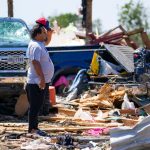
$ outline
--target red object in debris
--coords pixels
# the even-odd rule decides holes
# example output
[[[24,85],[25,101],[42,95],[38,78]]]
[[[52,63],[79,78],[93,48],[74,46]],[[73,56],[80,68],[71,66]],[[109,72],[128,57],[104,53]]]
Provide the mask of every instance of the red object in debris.
[[[55,105],[56,103],[56,94],[55,87],[53,86],[49,86],[49,97],[50,103],[51,105]]]
[[[120,33],[116,33],[111,35],[100,36],[99,38],[95,39],[93,38],[90,43],[93,44],[99,44],[101,42],[107,43],[113,40],[117,40],[122,38],[124,34],[123,32],[118,32]],[[90,34],[89,37],[92,37]]]

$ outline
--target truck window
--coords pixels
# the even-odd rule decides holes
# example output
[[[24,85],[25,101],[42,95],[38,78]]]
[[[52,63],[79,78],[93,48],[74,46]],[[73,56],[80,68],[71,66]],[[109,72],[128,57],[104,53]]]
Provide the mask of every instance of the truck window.
[[[29,42],[30,38],[30,35],[28,30],[27,29],[26,25],[21,22],[17,21],[0,20],[0,46],[3,47],[3,46],[6,47],[23,46],[27,46]]]

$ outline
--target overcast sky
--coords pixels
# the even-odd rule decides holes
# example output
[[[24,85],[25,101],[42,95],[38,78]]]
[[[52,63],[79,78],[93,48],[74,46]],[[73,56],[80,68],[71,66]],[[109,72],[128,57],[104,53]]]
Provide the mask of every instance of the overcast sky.
[[[72,12],[73,13],[77,13],[78,11],[78,9],[81,5],[81,0],[14,0],[14,17],[20,18],[27,22],[28,24],[32,24],[36,19],[43,16],[46,17],[51,16],[58,15],[62,13]],[[98,19],[100,19],[102,23],[102,29],[104,30],[108,30],[118,25],[118,12],[121,6],[127,2],[129,2],[129,0],[93,0],[93,20]],[[0,16],[3,17],[7,17],[7,0],[0,0]],[[141,0],[144,4],[144,6],[148,9],[150,9],[150,0]],[[137,1],[139,0],[135,0],[133,1]],[[146,12],[150,12],[149,10]]]

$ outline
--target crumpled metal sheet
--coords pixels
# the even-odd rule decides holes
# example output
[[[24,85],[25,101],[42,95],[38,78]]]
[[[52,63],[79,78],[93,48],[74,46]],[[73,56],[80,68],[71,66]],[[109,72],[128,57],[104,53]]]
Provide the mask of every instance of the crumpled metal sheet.
[[[150,116],[149,116],[145,118],[135,126],[132,128],[127,127],[123,127],[115,128],[110,130],[110,139],[112,150],[143,150],[150,149]]]
[[[114,45],[110,44],[104,44],[105,47],[108,52],[114,57],[117,62],[119,62],[126,71],[131,73],[134,72],[134,68],[133,53],[134,51],[131,47],[127,46]]]

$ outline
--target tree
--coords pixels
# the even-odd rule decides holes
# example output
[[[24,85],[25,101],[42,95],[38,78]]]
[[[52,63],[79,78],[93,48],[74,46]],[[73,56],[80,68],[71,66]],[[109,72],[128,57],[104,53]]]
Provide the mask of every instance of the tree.
[[[144,8],[143,4],[139,0],[136,4],[133,0],[131,0],[123,6],[121,7],[121,11],[119,13],[119,23],[122,25],[129,31],[129,30],[133,30],[139,28],[144,28],[145,31],[148,31],[149,27],[148,22],[148,17],[146,13],[146,8]],[[142,44],[140,36],[136,35],[132,36],[133,37],[131,38],[135,41],[140,45]]]
[[[86,20],[87,16],[86,18],[87,10],[87,0],[82,0],[81,4],[82,8],[81,10],[82,20],[82,27],[84,27],[85,29],[86,25]]]
[[[78,15],[70,13],[65,13],[67,14],[60,14],[62,15],[52,17],[48,17],[49,20],[52,25],[52,22],[55,20],[57,20],[58,24],[62,29],[62,27],[66,27],[70,24],[68,23],[74,23],[74,25],[77,21],[81,20]]]
[[[132,1],[134,0],[130,0],[130,2],[125,4],[126,5],[122,6],[121,11],[119,13],[119,23],[120,23],[128,30],[132,30],[136,28],[145,28],[143,29],[147,30],[149,29],[148,22],[148,17],[146,13],[146,10],[141,2],[139,1],[136,3]]]
[[[86,27],[86,34],[90,33],[91,31],[92,33],[92,0],[82,0],[82,4],[81,2],[82,8],[81,12],[82,16],[82,25],[85,29]]]
[[[8,17],[13,17],[13,0],[7,0],[8,10]]]
[[[87,34],[91,32],[92,32],[92,0],[87,0],[87,7],[86,12],[87,10],[86,17],[86,32]]]

